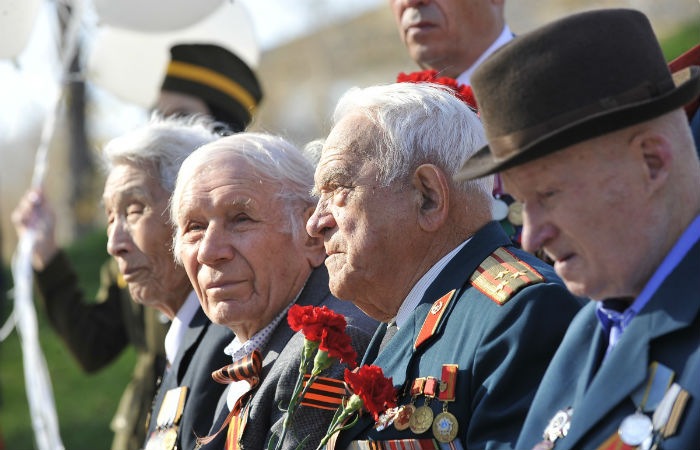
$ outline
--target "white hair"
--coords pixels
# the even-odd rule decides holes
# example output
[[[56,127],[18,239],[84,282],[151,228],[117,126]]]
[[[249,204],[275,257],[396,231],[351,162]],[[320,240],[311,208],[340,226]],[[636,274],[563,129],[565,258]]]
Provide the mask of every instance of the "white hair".
[[[102,152],[102,164],[107,174],[117,165],[127,163],[146,168],[154,168],[157,172],[160,184],[169,194],[173,191],[177,174],[181,164],[195,149],[203,145],[214,141],[221,137],[214,130],[217,123],[204,116],[163,117],[154,113],[149,123],[123,135],[113,139],[106,145]]]
[[[222,158],[241,157],[252,167],[260,183],[271,184],[279,187],[275,195],[283,201],[289,218],[289,222],[294,239],[300,239],[306,232],[302,217],[305,210],[315,205],[315,199],[309,194],[313,184],[314,169],[311,163],[300,150],[282,138],[262,133],[244,132],[222,138],[212,143],[202,146],[185,159],[178,174],[170,204],[171,220],[176,230],[174,242],[174,254],[179,262],[180,230],[178,222],[178,208],[185,184],[199,172],[221,164]]]
[[[454,176],[466,160],[487,143],[483,127],[477,115],[446,86],[432,83],[396,83],[365,88],[352,88],[341,97],[333,115],[333,126],[347,116],[359,114],[370,120],[379,130],[375,150],[366,156],[376,164],[378,171],[378,181],[385,185],[408,176],[419,164],[430,163],[440,167],[448,176]],[[480,179],[453,183],[457,188],[467,193],[491,197],[494,177],[489,176]]]
[[[314,167],[316,167],[320,160],[325,139],[320,138],[311,141],[304,145],[303,152],[305,156],[309,159]]]

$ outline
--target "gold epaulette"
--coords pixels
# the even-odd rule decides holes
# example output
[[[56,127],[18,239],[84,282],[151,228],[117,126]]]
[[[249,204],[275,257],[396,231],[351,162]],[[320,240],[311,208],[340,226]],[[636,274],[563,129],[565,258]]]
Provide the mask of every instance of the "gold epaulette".
[[[545,278],[530,266],[503,247],[499,247],[481,263],[470,279],[470,283],[480,291],[500,305],[504,304],[520,290],[526,286],[543,282]]]

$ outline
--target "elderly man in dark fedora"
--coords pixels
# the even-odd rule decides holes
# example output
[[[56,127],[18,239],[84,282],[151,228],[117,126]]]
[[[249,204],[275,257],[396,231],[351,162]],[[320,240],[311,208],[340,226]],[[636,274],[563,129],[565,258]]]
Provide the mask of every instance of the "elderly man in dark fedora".
[[[470,179],[501,171],[508,190],[523,204],[524,246],[531,251],[541,247],[555,262],[553,267],[573,293],[596,299],[576,315],[537,392],[516,448],[700,448],[700,326],[699,322],[700,292],[700,166],[682,107],[700,92],[700,67],[685,68],[671,76],[646,16],[634,10],[601,10],[568,17],[515,39],[483,64],[471,79],[490,143],[464,164],[457,178]]]

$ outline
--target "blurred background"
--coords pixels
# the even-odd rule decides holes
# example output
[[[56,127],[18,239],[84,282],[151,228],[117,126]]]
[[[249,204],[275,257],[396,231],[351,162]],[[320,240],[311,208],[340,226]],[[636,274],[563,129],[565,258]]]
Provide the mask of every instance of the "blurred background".
[[[387,0],[228,0],[192,2],[203,5],[193,23],[192,12],[170,7],[151,17],[146,13],[149,2],[164,4],[162,0],[119,1],[93,0],[81,20],[79,54],[73,64],[76,75],[71,78],[69,100],[58,119],[56,133],[51,145],[46,183],[48,197],[57,210],[58,244],[66,246],[88,297],[93,298],[97,287],[99,266],[107,258],[104,214],[100,202],[104,180],[95,156],[108,140],[144,122],[161,83],[171,43],[186,40],[209,40],[231,49],[255,69],[266,94],[251,128],[281,135],[299,146],[328,134],[330,114],[339,96],[351,87],[393,82],[399,72],[418,71],[401,42]],[[59,91],[59,56],[56,52],[72,10],[67,0],[0,0],[0,17],[21,7],[30,9],[35,19],[15,30],[0,30],[0,43],[26,35],[26,45],[12,58],[0,59],[0,245],[5,284],[0,295],[0,324],[4,323],[12,306],[12,299],[1,300],[12,285],[8,267],[16,242],[9,215],[29,185],[42,126],[50,111],[50,99]],[[38,307],[41,345],[51,374],[62,436],[66,449],[108,448],[111,441],[109,422],[135,362],[132,349],[106,370],[86,376],[46,323],[42,309]],[[506,20],[515,35],[571,13],[594,8],[625,7],[639,9],[648,15],[669,61],[700,41],[700,4],[695,0],[506,0]],[[15,332],[0,343],[0,433],[7,449],[29,449],[34,447],[24,385],[21,353]],[[168,31],[180,20],[187,25]]]

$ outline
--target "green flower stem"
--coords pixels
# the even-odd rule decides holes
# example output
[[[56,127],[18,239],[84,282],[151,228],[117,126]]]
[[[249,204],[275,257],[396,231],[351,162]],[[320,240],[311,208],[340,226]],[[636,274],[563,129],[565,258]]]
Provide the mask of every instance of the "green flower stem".
[[[338,425],[343,423],[350,415],[362,408],[363,403],[359,396],[353,394],[338,416],[339,409],[333,419],[326,434],[319,444],[316,450],[323,450],[324,447],[333,435],[341,431],[347,430],[355,425],[359,419],[359,415],[350,423],[339,428]]]
[[[300,399],[303,395],[302,390],[304,377],[306,373],[313,354],[318,348],[319,342],[309,340],[305,339],[304,346],[301,357],[299,369],[299,373],[290,402],[286,411],[281,434],[275,445],[275,450],[280,450],[287,433],[292,423],[294,414],[298,405]]]

